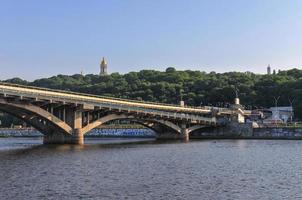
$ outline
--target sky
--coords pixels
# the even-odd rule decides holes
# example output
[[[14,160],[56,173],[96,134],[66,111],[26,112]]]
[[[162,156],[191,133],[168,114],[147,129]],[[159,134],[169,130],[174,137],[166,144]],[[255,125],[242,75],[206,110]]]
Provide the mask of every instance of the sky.
[[[18,77],[29,80],[61,74],[90,73],[99,74],[99,64],[102,57],[106,57],[108,61],[108,72],[124,73],[146,69],[164,70],[168,67],[174,67],[179,70],[193,70],[225,72],[230,71],[251,71],[257,73],[265,73],[268,63],[275,69],[288,69],[302,66],[302,0],[160,0],[25,0],[0,0],[0,80]]]

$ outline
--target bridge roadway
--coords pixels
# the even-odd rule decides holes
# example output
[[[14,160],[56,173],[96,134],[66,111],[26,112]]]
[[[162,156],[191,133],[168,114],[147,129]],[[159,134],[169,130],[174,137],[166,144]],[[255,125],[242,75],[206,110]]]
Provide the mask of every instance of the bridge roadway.
[[[0,110],[14,115],[22,119],[36,128],[44,134],[44,143],[83,143],[84,134],[101,125],[108,122],[120,119],[125,119],[139,123],[156,131],[160,138],[184,138],[188,139],[190,133],[206,126],[217,126],[217,121],[216,116],[213,116],[213,110],[210,108],[183,107],[176,105],[147,102],[130,100],[85,94],[59,90],[19,85],[0,82]]]

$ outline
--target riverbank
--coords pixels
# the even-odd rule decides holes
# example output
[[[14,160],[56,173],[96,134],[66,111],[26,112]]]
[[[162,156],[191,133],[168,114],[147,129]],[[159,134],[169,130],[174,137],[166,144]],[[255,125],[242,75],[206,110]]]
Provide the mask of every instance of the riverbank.
[[[252,128],[247,124],[238,124],[227,127],[211,128],[204,128],[202,131],[193,133],[190,137],[190,139],[261,139],[274,140],[272,139],[281,140],[302,140],[302,128],[289,127],[267,128]],[[91,138],[155,138],[156,136],[154,132],[148,129],[115,129],[112,128],[108,129],[96,129],[92,131],[84,137]],[[44,137],[41,133],[34,129],[0,129],[0,138],[13,137]]]
[[[302,140],[302,137],[290,137],[282,136],[278,137],[272,136],[263,136],[259,137],[253,136],[250,137],[246,136],[192,136],[191,135],[190,140]]]
[[[302,140],[302,128],[300,127],[286,127],[264,128],[253,128],[248,124],[236,124],[238,125],[234,125],[212,129],[208,128],[207,130],[206,128],[200,132],[192,134],[190,137],[192,139],[260,139],[293,140]]]
[[[116,138],[120,137],[131,138],[154,138],[155,134],[152,130],[148,129],[144,129],[140,128],[136,129],[124,128],[115,128],[117,129],[111,128],[103,128],[101,129],[95,129],[84,136],[87,137],[109,137]],[[42,134],[38,131],[34,129],[19,129],[3,128],[1,129],[0,130],[0,137],[43,137],[43,134]]]

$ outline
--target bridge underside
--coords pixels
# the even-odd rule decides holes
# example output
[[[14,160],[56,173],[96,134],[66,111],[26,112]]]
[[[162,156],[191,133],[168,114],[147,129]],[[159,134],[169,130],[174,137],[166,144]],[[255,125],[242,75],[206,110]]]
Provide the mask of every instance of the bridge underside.
[[[28,98],[23,98],[12,96],[0,96],[0,110],[21,119],[44,134],[44,144],[51,144],[67,143],[72,144],[84,144],[84,135],[93,129],[109,122],[121,119],[132,121],[142,125],[155,131],[158,139],[177,139],[188,140],[190,133],[206,126],[214,126],[213,124],[206,122],[199,121],[199,122],[181,118],[158,116],[142,112],[132,112],[128,110],[113,109],[109,108],[91,107],[72,103],[60,102],[55,102],[47,100],[43,100]]]

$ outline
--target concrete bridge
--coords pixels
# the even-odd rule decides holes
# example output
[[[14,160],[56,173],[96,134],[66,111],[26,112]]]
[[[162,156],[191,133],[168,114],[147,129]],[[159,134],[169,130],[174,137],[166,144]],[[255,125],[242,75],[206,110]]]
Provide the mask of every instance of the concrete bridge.
[[[215,112],[210,107],[198,108],[138,101],[98,96],[72,92],[33,87],[4,83],[0,82],[0,110],[21,119],[35,128],[44,134],[44,143],[60,143],[83,144],[84,140],[84,135],[93,129],[111,121],[123,119],[135,122],[155,131],[159,139],[180,139],[189,140],[189,134],[202,128],[212,126],[219,126],[217,116],[219,116],[219,110]],[[224,109],[220,111],[230,114],[234,111]]]

